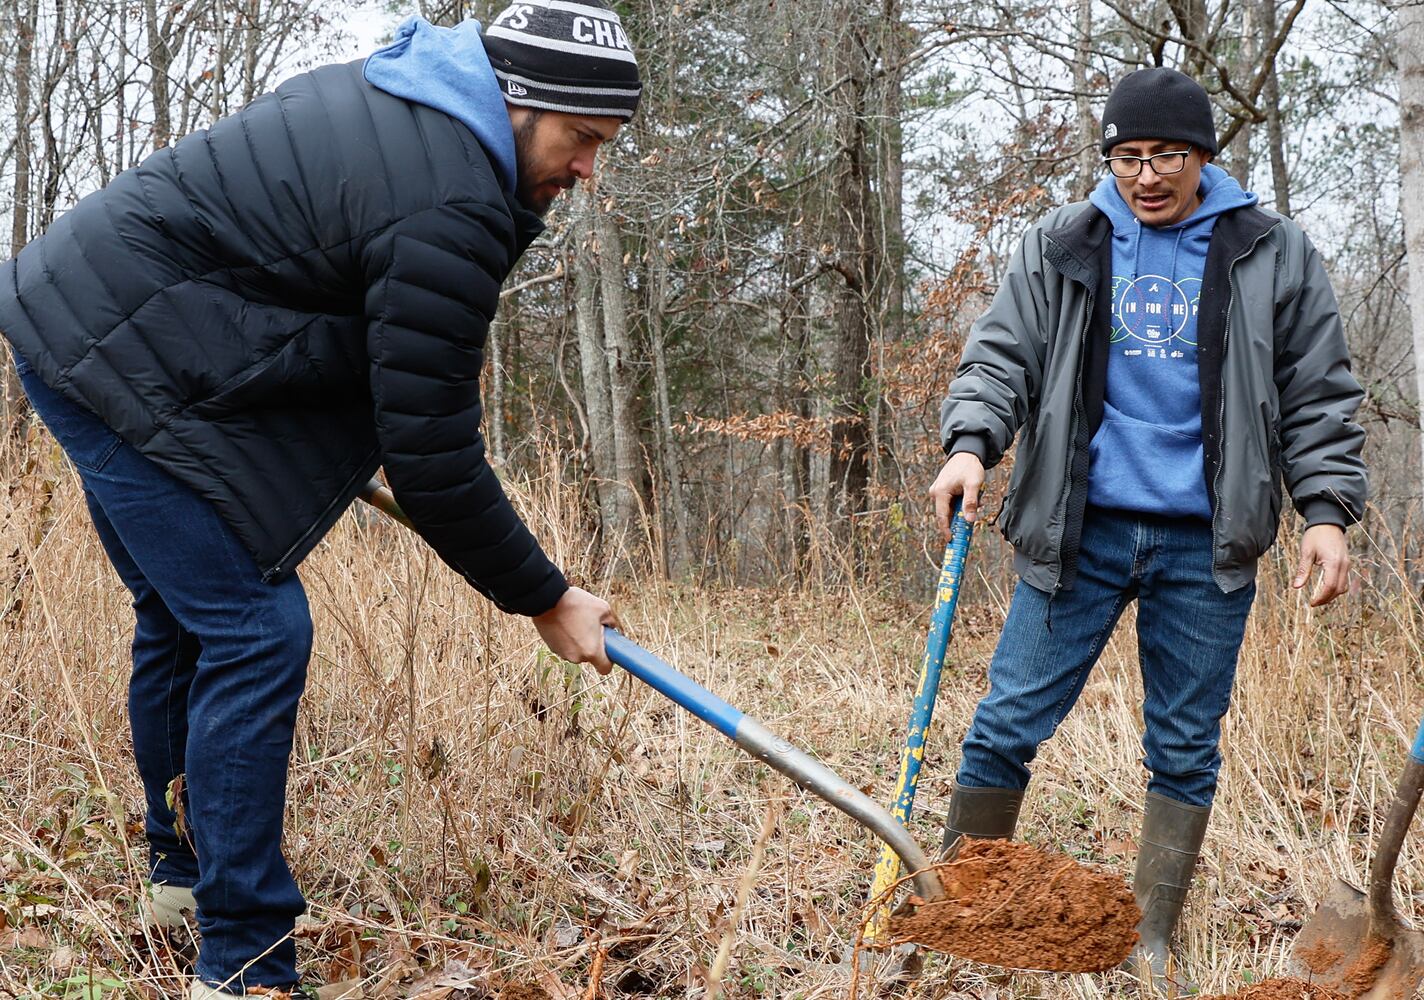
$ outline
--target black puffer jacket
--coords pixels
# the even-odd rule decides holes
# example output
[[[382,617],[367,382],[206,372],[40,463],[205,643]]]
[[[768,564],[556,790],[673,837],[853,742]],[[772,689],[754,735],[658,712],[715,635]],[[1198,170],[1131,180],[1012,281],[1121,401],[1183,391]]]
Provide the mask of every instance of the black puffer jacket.
[[[294,570],[382,464],[400,503],[438,554],[504,609],[532,616],[553,607],[568,585],[515,513],[487,462],[479,429],[482,350],[502,281],[542,225],[503,190],[485,152],[465,125],[442,113],[389,95],[365,83],[359,61],[296,76],[240,112],[153,155],[77,205],[0,271],[0,329],[48,385],[95,413],[128,442],[213,503],[273,580]]]

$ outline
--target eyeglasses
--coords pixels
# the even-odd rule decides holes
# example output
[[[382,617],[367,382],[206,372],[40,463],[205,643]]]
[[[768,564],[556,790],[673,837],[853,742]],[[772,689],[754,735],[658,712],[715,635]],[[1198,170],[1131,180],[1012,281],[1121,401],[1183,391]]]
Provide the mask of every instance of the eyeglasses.
[[[1159,175],[1174,174],[1183,170],[1191,150],[1183,150],[1162,152],[1145,157],[1123,155],[1105,158],[1104,161],[1115,176],[1123,178],[1135,177],[1141,174],[1143,163],[1150,163],[1154,172]]]

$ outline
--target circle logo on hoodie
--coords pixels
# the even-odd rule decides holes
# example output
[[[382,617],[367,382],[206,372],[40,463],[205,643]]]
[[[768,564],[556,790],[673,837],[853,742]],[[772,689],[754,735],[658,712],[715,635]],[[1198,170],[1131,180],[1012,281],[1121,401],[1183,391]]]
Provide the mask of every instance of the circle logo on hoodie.
[[[1197,277],[1174,281],[1164,276],[1149,274],[1134,278],[1115,276],[1113,286],[1113,311],[1114,327],[1111,340],[1114,344],[1131,338],[1153,346],[1164,346],[1172,342],[1195,347],[1195,324],[1190,321],[1195,318],[1199,303],[1201,281]]]

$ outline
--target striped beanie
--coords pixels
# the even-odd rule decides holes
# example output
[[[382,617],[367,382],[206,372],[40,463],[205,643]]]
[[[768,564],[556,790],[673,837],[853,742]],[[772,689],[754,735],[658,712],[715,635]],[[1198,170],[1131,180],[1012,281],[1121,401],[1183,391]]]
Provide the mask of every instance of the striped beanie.
[[[574,114],[631,119],[638,105],[641,89],[636,60],[618,15],[598,0],[530,0],[511,4],[494,19],[484,34],[485,48],[507,103]]]

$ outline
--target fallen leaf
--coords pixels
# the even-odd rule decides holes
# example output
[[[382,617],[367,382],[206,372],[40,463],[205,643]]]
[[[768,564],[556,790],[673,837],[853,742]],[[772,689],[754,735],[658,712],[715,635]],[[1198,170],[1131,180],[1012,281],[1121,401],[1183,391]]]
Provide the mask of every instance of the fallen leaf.
[[[78,955],[72,947],[65,945],[54,950],[49,957],[48,966],[56,975],[64,975],[74,968],[78,963]]]
[[[19,948],[27,948],[42,949],[50,947],[51,941],[48,935],[37,927],[28,926],[18,929],[14,929],[0,933],[0,950],[13,950]]]

